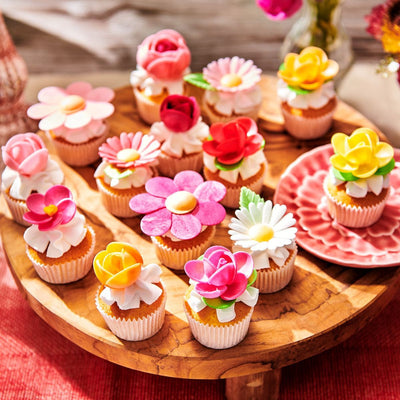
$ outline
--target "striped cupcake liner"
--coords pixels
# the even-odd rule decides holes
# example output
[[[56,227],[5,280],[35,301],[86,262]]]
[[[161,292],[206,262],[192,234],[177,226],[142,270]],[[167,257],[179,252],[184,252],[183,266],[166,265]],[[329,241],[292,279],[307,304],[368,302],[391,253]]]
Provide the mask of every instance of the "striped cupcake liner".
[[[173,178],[178,173],[182,171],[189,170],[200,172],[203,166],[203,152],[187,155],[181,158],[175,158],[162,153],[157,157],[158,163],[157,168],[160,174],[160,175],[169,177]]]
[[[18,223],[24,226],[30,226],[31,224],[24,220],[23,217],[24,214],[29,211],[26,205],[25,201],[12,198],[9,194],[4,191],[3,190],[3,194],[11,214],[14,220]]]

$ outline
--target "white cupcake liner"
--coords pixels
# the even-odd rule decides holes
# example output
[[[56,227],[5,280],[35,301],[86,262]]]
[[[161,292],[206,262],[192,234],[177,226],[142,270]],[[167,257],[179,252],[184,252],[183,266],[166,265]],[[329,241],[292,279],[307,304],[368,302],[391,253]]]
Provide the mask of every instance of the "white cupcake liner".
[[[95,302],[98,310],[104,319],[108,327],[115,335],[121,339],[129,341],[139,341],[147,339],[155,335],[161,328],[164,322],[165,315],[166,293],[163,294],[163,300],[158,308],[151,314],[145,317],[142,317],[138,319],[127,319],[114,317],[104,312],[99,304],[98,298],[101,285],[96,294]]]
[[[198,153],[186,155],[181,158],[175,158],[161,152],[158,158],[157,157],[158,163],[157,168],[161,176],[167,176],[173,178],[178,173],[182,171],[189,170],[200,172],[203,166],[203,155],[202,150]]]
[[[144,96],[137,88],[133,88],[133,92],[136,99],[136,104],[139,115],[143,121],[149,125],[153,124],[155,122],[160,121],[160,107],[161,103],[151,101],[148,97]]]
[[[332,124],[333,117],[335,110],[336,106],[329,112],[325,114],[318,117],[305,117],[292,114],[283,107],[281,109],[284,119],[285,128],[293,137],[304,140],[309,140],[318,138],[323,136],[330,128]]]
[[[249,311],[245,318],[232,325],[220,326],[216,326],[205,324],[194,319],[187,310],[185,305],[184,307],[186,316],[188,320],[191,331],[196,340],[204,346],[214,349],[226,349],[235,346],[243,340],[247,334],[252,314],[253,314],[253,307],[249,308]]]
[[[260,293],[266,294],[267,293],[273,293],[278,291],[286,287],[292,278],[294,270],[295,260],[298,250],[296,246],[292,253],[283,266],[278,269],[264,268],[257,270],[257,278],[253,286],[259,289]]]
[[[7,192],[3,191],[3,194],[11,214],[14,220],[18,223],[24,226],[30,226],[31,224],[24,220],[23,217],[24,214],[29,211],[24,200],[15,199],[10,196]]]
[[[155,244],[156,254],[161,263],[169,268],[177,270],[183,270],[186,262],[190,260],[196,259],[202,255],[206,249],[210,246],[215,235],[216,230],[216,226],[210,226],[207,228],[209,231],[209,233],[205,240],[197,245],[191,247],[191,240],[186,240],[188,248],[182,249],[173,249],[163,244],[159,243],[155,237],[151,237],[152,242]]]
[[[373,225],[374,223],[378,221],[382,214],[390,194],[390,188],[387,192],[386,196],[378,203],[374,205],[364,207],[348,205],[341,203],[332,196],[326,186],[326,179],[324,182],[324,191],[326,195],[328,208],[329,213],[333,220],[349,228],[361,228]]]
[[[27,255],[41,279],[49,283],[56,284],[63,284],[76,281],[86,276],[91,269],[95,245],[95,232],[90,226],[86,226],[92,237],[92,242],[88,251],[78,259],[60,264],[51,265],[42,263],[32,258],[28,251]]]

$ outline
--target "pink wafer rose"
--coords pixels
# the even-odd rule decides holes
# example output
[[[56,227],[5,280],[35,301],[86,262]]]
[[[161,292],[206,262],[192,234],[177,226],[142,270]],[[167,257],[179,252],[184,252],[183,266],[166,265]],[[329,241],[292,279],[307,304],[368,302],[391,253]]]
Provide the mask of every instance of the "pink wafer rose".
[[[165,29],[147,37],[138,47],[137,56],[137,64],[144,69],[155,78],[161,80],[175,80],[181,78],[186,68],[190,65],[191,57],[190,52],[183,37],[176,31],[169,29]]]
[[[201,231],[203,226],[210,226],[218,224],[224,219],[226,212],[223,206],[218,203],[226,195],[226,187],[218,181],[204,181],[199,173],[192,171],[182,171],[176,175],[174,179],[163,177],[156,177],[149,180],[145,186],[147,193],[140,194],[133,197],[129,204],[131,209],[138,213],[145,214],[141,222],[141,228],[144,233],[150,236],[158,236],[163,235],[170,231],[174,236],[181,240],[187,240],[196,237]]]
[[[208,299],[219,298],[226,301],[234,300],[241,296],[247,287],[248,280],[253,273],[254,266],[252,256],[245,252],[241,252],[231,253],[227,248],[220,246],[211,246],[204,254],[202,260],[191,260],[186,263],[184,269],[189,278],[196,282],[195,287],[195,291],[200,295]]]
[[[99,149],[99,155],[110,164],[122,169],[135,168],[147,165],[155,161],[160,152],[160,143],[151,135],[145,135],[141,132],[133,133],[129,133],[123,132],[119,137],[115,136],[107,139],[106,143],[103,143]]]
[[[47,231],[52,230],[58,226],[66,224],[72,220],[76,212],[76,205],[72,199],[72,194],[68,188],[62,185],[57,185],[50,188],[44,195],[37,193],[32,194],[27,198],[26,203],[29,210],[28,212],[24,214],[24,220],[32,224],[37,225],[40,231]]]
[[[46,168],[48,159],[48,152],[41,138],[36,134],[29,132],[15,135],[7,142],[5,146],[2,146],[2,157],[5,164],[10,168],[16,171],[20,174],[28,177],[42,171]]]
[[[28,108],[27,113],[30,118],[36,119],[40,119],[39,128],[43,130],[52,130],[63,126],[69,129],[76,129],[84,127],[93,120],[102,120],[110,116],[114,111],[114,107],[110,102],[114,96],[114,92],[111,88],[101,87],[93,89],[89,83],[83,82],[76,82],[71,84],[65,89],[53,86],[44,88],[39,92],[38,97],[39,103],[35,104]]]

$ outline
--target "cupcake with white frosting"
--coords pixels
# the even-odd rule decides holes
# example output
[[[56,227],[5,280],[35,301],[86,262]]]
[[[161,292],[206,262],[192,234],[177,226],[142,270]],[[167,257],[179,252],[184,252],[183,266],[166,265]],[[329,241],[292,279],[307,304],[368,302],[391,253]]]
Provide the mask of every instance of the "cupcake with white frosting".
[[[163,325],[165,314],[166,292],[160,279],[161,269],[156,263],[143,266],[143,258],[137,249],[128,243],[118,242],[112,242],[107,245],[106,249],[99,252],[93,260],[94,271],[101,284],[96,295],[96,306],[109,328],[115,335],[124,340],[135,341],[145,340],[158,332]]]
[[[158,158],[158,164],[157,168],[160,174],[164,176],[173,177],[179,172],[185,170],[192,170],[200,172],[203,166],[203,160],[202,145],[209,134],[209,127],[201,119],[199,106],[195,98],[181,95],[170,95],[162,103],[160,109],[160,116],[161,122],[156,122],[151,126],[150,133],[161,142],[161,152]]]

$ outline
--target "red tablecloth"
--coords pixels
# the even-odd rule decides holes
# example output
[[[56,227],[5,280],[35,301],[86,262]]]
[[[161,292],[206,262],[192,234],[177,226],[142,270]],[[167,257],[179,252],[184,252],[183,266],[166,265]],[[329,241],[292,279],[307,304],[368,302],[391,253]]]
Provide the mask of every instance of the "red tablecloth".
[[[142,373],[112,364],[81,349],[56,332],[34,313],[17,289],[4,259],[4,255],[0,247],[0,396],[0,400],[39,399],[63,400],[80,399],[102,400],[113,399],[156,400],[161,399],[185,400],[190,399],[216,400],[224,398],[224,381],[205,381],[176,379]],[[385,400],[400,399],[400,290],[395,298],[375,320],[346,342],[322,354],[283,369],[280,396],[281,400],[297,399],[317,400],[380,399]]]

